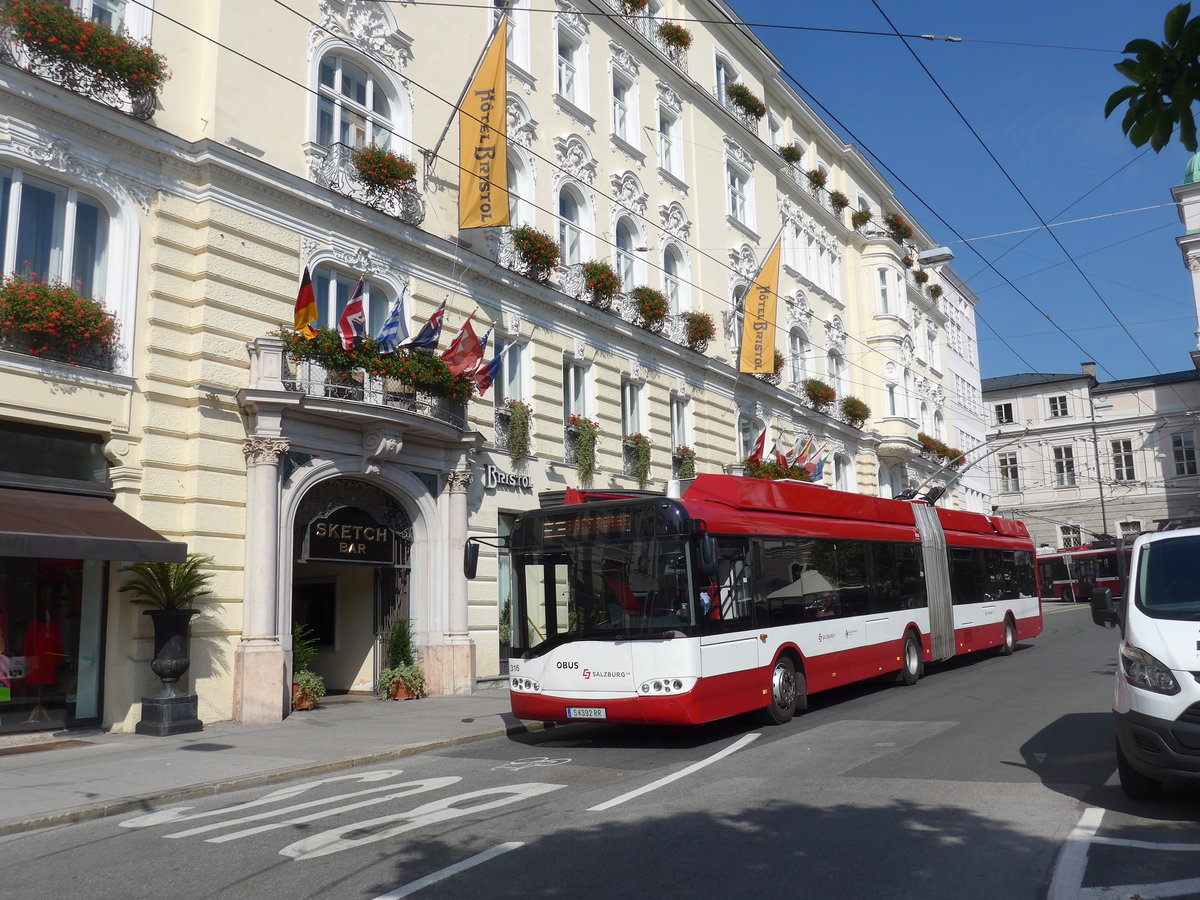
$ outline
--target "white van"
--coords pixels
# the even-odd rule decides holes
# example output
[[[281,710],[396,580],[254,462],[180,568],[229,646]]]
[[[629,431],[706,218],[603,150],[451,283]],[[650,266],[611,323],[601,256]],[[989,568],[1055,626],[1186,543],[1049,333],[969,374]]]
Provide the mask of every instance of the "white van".
[[[1164,783],[1191,781],[1200,785],[1200,527],[1141,535],[1134,544],[1125,602],[1114,608],[1109,591],[1098,591],[1091,604],[1093,620],[1098,624],[1119,625],[1121,632],[1113,705],[1117,738],[1116,749],[1120,781],[1125,794],[1133,799],[1149,799],[1159,794]]]

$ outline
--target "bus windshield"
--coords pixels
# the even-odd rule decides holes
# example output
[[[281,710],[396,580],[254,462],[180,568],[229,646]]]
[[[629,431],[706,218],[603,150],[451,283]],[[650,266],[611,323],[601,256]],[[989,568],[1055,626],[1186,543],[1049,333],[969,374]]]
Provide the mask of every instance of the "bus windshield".
[[[544,650],[570,639],[628,639],[693,634],[695,622],[687,542],[682,536],[639,541],[572,542],[535,552],[514,553],[518,607],[522,612],[523,629],[513,620],[513,650]]]
[[[1146,543],[1142,549],[1138,569],[1136,603],[1145,613],[1153,618],[1176,620],[1200,620],[1200,574],[1195,563],[1200,556],[1200,534]]]

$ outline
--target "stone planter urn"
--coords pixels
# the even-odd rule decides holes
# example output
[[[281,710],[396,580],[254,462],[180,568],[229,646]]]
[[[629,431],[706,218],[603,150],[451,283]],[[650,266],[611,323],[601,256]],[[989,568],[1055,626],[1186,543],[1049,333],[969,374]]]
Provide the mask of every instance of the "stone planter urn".
[[[178,680],[190,667],[188,636],[191,619],[200,613],[194,609],[149,609],[142,613],[151,617],[154,627],[154,657],[150,668],[163,681],[160,693],[142,700],[142,717],[136,726],[137,733],[161,736],[199,731],[204,727],[197,714],[197,695],[183,694],[178,689]]]

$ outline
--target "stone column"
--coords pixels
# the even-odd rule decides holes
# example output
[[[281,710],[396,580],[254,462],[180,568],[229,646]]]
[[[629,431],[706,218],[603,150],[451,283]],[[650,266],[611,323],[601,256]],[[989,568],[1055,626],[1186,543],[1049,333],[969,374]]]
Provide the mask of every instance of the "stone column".
[[[244,441],[243,450],[247,464],[247,487],[242,636],[235,654],[234,720],[245,723],[280,722],[290,710],[290,684],[287,676],[286,655],[277,630],[278,614],[277,610],[279,514],[279,457],[289,449],[288,441],[278,438],[252,438]]]
[[[467,580],[463,571],[463,556],[468,527],[467,502],[467,491],[474,477],[467,469],[456,469],[446,474],[446,490],[449,496],[447,553],[447,628],[441,646],[427,648],[426,657],[427,676],[431,693],[448,694],[471,693],[475,686],[475,648],[469,634]]]

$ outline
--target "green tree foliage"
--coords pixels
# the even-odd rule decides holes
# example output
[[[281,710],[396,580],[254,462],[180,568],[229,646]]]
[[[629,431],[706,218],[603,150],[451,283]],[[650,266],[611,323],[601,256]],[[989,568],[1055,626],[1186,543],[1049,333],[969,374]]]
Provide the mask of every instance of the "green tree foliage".
[[[1115,69],[1133,83],[1113,92],[1105,107],[1105,117],[1109,116],[1124,103],[1129,104],[1122,122],[1122,129],[1134,146],[1141,147],[1148,143],[1156,153],[1170,142],[1176,123],[1179,128],[1179,141],[1188,151],[1197,151],[1197,137],[1192,105],[1200,96],[1200,17],[1190,17],[1190,2],[1175,7],[1167,13],[1164,23],[1164,39],[1160,44],[1148,39],[1137,39],[1128,43],[1123,52],[1134,55],[1115,64]]]

